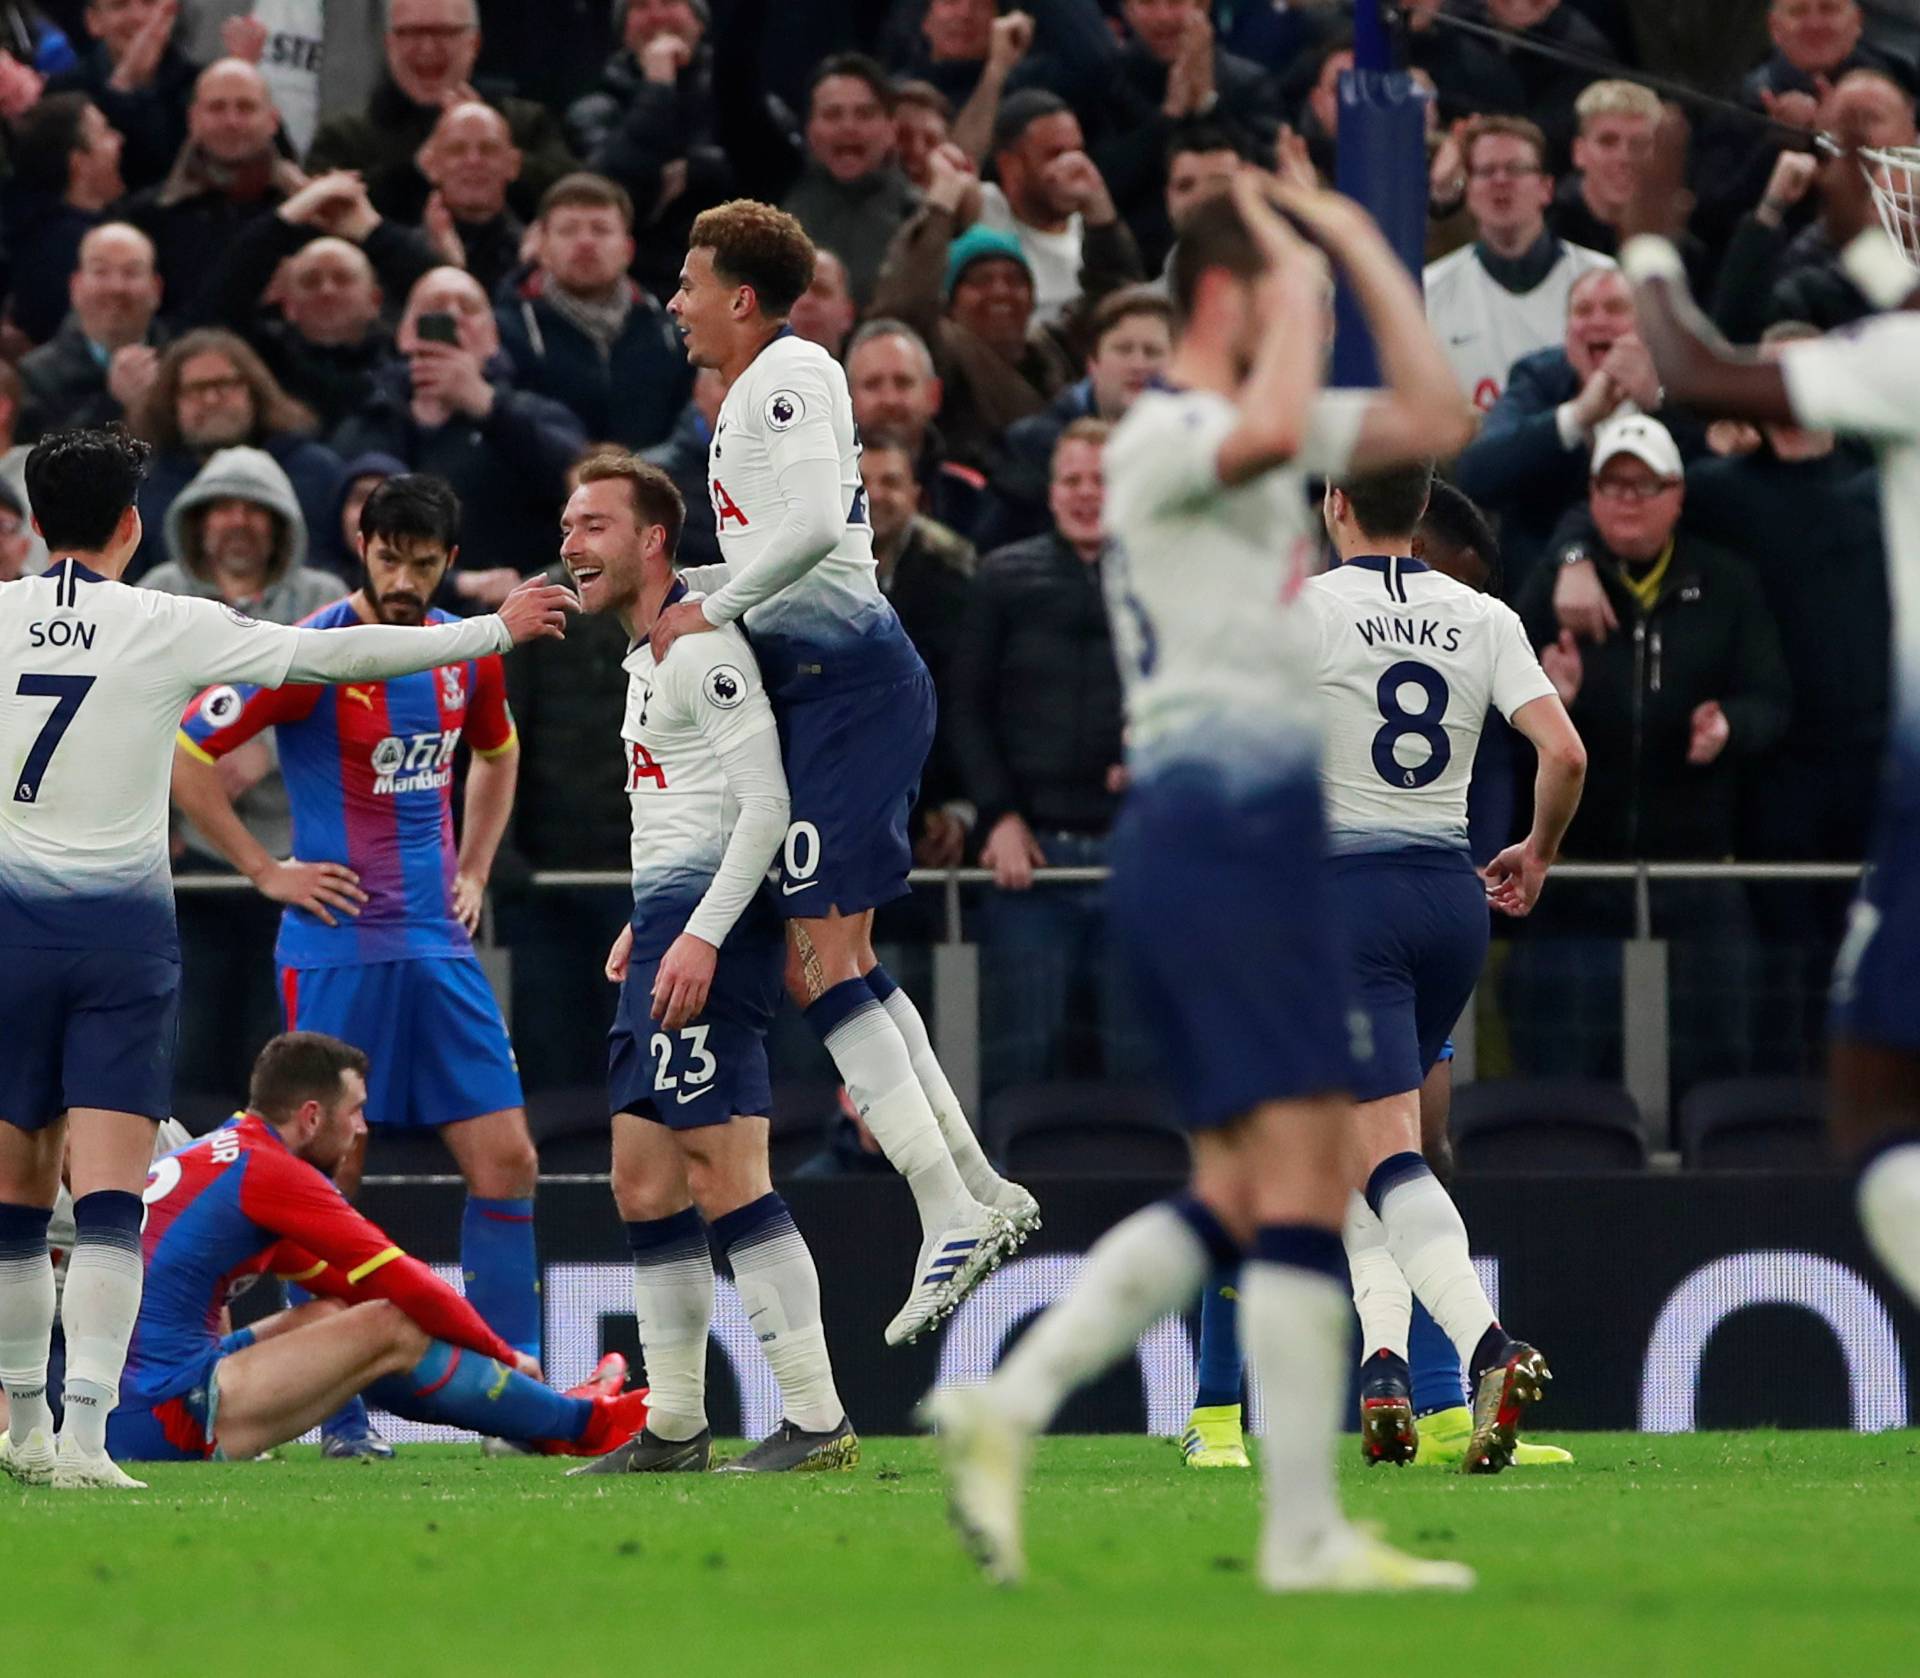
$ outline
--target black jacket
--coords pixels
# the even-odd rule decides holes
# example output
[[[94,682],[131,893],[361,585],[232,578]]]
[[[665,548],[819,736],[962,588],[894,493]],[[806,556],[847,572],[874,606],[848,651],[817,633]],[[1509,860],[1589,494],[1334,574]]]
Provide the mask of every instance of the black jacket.
[[[74,44],[81,49],[75,68],[49,80],[47,92],[84,91],[124,140],[120,171],[127,189],[135,193],[166,177],[187,137],[186,114],[200,69],[171,44],[165,49],[151,81],[141,89],[126,93],[109,86],[114,66],[105,46],[98,42],[82,45],[83,37]]]
[[[1118,674],[1101,588],[1100,565],[1086,563],[1054,533],[989,554],[979,566],[955,664],[954,735],[966,789],[980,812],[976,833],[983,840],[1003,814],[1016,811],[1034,830],[1103,835],[1111,825],[1117,799],[1107,788],[1108,773],[1121,759],[1121,706]]]
[[[108,389],[108,366],[97,358],[76,317],[69,315],[49,341],[23,356],[18,368],[25,388],[23,411],[16,429],[17,441],[32,442],[48,431],[67,425],[100,426],[125,417],[120,405]],[[155,325],[146,341],[157,345],[165,338]]]
[[[585,447],[586,435],[571,412],[552,400],[515,388],[505,360],[496,360],[487,369],[497,397],[486,419],[477,422],[460,415],[433,429],[421,426],[412,415],[409,369],[404,361],[395,361],[377,375],[367,406],[339,428],[334,445],[342,458],[375,451],[398,456],[414,471],[432,472],[449,479],[463,506],[460,565],[469,569],[507,567],[523,572],[534,569],[556,549],[558,516],[565,499],[567,470]]]
[[[627,678],[622,666],[628,651],[627,635],[615,615],[572,615],[565,640],[530,643],[506,663],[509,698],[523,746],[513,828],[515,850],[535,869],[625,869],[628,864],[631,814],[621,766],[620,734],[625,712]],[[548,567],[548,580],[565,583],[564,567]]]
[[[11,261],[11,318],[35,345],[46,343],[58,330],[70,307],[70,280],[77,267],[79,246],[88,232],[108,219],[103,213],[76,209],[63,199],[46,192],[9,190],[0,202],[6,249]]]
[[[976,559],[972,546],[951,530],[926,517],[916,517],[900,556],[880,580],[933,681],[939,706],[935,741],[922,775],[919,809],[936,808],[967,796],[955,739],[955,721],[959,708],[955,682],[957,662],[972,593]]]
[[[1510,599],[1548,551],[1554,528],[1570,509],[1585,499],[1591,449],[1583,442],[1569,450],[1559,439],[1556,410],[1579,393],[1579,381],[1562,347],[1536,351],[1513,364],[1505,391],[1486,416],[1478,436],[1456,460],[1453,476],[1459,487],[1499,518],[1503,565]],[[1689,417],[1664,408],[1657,416],[1673,434],[1686,459],[1703,450],[1703,431]]]
[[[1839,267],[1837,253],[1817,221],[1797,231],[1788,225],[1771,229],[1751,214],[1741,217],[1726,248],[1717,287],[1712,295],[1711,314],[1718,328],[1736,343],[1756,342],[1766,327],[1782,320],[1802,321],[1827,331],[1865,317],[1872,306]]]
[[[645,460],[669,473],[685,502],[685,516],[676,553],[676,564],[682,568],[722,563],[708,481],[708,463],[711,429],[705,417],[691,401],[686,402],[665,441],[645,451]]]
[[[124,218],[147,234],[155,245],[157,269],[163,282],[161,313],[175,324],[234,323],[222,317],[216,302],[204,295],[232,245],[264,219],[271,219],[286,195],[281,186],[290,183],[289,173],[276,169],[277,182],[261,175],[257,194],[237,198],[216,187],[193,184],[184,152],[182,162],[165,182],[135,195],[123,205]]]
[[[1770,753],[1787,729],[1792,695],[1775,625],[1751,570],[1733,554],[1682,531],[1660,595],[1651,611],[1644,613],[1612,557],[1595,543],[1596,564],[1622,628],[1600,645],[1582,644],[1583,682],[1569,710],[1589,754],[1585,793],[1565,843],[1567,856],[1584,860],[1651,858],[1710,860],[1733,855],[1737,845],[1737,806],[1742,769]],[[1552,605],[1553,568],[1540,567],[1523,588],[1517,607],[1536,649],[1558,639]],[[1697,767],[1687,763],[1693,710],[1709,699],[1720,703],[1730,725],[1730,741],[1713,763]]]
[[[591,439],[612,441],[635,450],[664,441],[691,392],[693,371],[671,320],[649,294],[634,286],[636,295],[619,338],[605,352],[546,300],[546,275],[535,272],[512,301],[496,310],[503,349],[514,365],[520,388],[562,403],[576,416]]]

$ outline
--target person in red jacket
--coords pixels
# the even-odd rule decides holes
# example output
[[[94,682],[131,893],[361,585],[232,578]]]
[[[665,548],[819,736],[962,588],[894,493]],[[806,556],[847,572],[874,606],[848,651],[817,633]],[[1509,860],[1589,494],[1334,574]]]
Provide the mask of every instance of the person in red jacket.
[[[396,1414],[528,1443],[546,1454],[593,1456],[622,1444],[646,1423],[646,1391],[622,1392],[624,1365],[564,1395],[543,1385],[538,1364],[503,1341],[462,1297],[350,1206],[328,1178],[362,1125],[368,1062],[360,1050],[325,1034],[289,1031],[269,1041],[254,1064],[247,1111],[186,1149],[156,1160],[149,1177],[142,1242],[148,1277],[117,1408],[108,1422],[109,1448],[119,1460],[244,1459],[301,1435],[357,1393]],[[223,1337],[221,1315],[231,1295],[267,1271],[322,1297]]]

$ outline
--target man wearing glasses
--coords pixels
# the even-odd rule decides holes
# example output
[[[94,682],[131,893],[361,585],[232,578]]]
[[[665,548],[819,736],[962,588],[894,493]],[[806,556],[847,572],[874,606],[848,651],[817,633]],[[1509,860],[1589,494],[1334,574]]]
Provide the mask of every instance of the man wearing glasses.
[[[306,162],[311,175],[346,167],[364,175],[374,207],[387,217],[418,223],[430,189],[415,160],[448,105],[478,98],[471,84],[482,41],[476,0],[391,0],[385,42],[386,74],[362,111],[332,117],[321,124]],[[538,102],[506,96],[489,102],[506,118],[514,145],[523,153],[522,170],[509,195],[520,216],[529,220],[548,186],[580,166],[568,150],[557,119]]]
[[[1480,410],[1490,409],[1505,387],[1509,369],[1521,357],[1558,344],[1564,332],[1571,289],[1584,273],[1614,266],[1611,257],[1551,236],[1544,221],[1554,196],[1554,180],[1545,167],[1547,141],[1535,123],[1507,115],[1474,118],[1462,135],[1466,207],[1476,226],[1476,241],[1425,268],[1427,316],[1462,385]]]

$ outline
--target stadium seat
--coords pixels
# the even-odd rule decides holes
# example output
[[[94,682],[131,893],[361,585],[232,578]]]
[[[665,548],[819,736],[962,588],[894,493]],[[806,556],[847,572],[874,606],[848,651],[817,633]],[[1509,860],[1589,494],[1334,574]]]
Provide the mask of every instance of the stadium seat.
[[[1088,1176],[1185,1176],[1189,1166],[1188,1140],[1163,1092],[1136,1084],[1095,1081],[1060,1081],[1011,1087],[987,1103],[985,1130],[986,1148],[1012,1177],[1064,1174]]]
[[[1642,1117],[1632,1097],[1618,1085],[1586,1079],[1510,1078],[1461,1085],[1455,1090],[1450,1125],[1460,1169],[1478,1172],[1568,1172],[1644,1169],[1648,1159]]]
[[[557,1086],[528,1096],[529,1128],[538,1151],[542,1175],[581,1174],[605,1175],[610,1169],[610,1122],[604,1085],[596,1084]]]
[[[1824,1089],[1819,1079],[1774,1076],[1734,1078],[1699,1084],[1684,1097],[1679,1110],[1679,1132],[1684,1163],[1692,1170],[1770,1169],[1787,1170],[1838,1169],[1838,1164],[1828,1145],[1824,1114]]]

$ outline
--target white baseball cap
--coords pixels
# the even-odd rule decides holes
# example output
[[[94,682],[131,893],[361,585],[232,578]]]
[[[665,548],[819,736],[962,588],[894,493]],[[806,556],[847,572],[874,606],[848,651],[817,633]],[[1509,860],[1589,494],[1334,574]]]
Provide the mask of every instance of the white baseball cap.
[[[1684,466],[1678,447],[1668,429],[1656,419],[1637,413],[1612,419],[1603,424],[1596,433],[1590,470],[1596,476],[1609,460],[1627,453],[1640,460],[1663,478],[1678,478],[1684,476]]]

